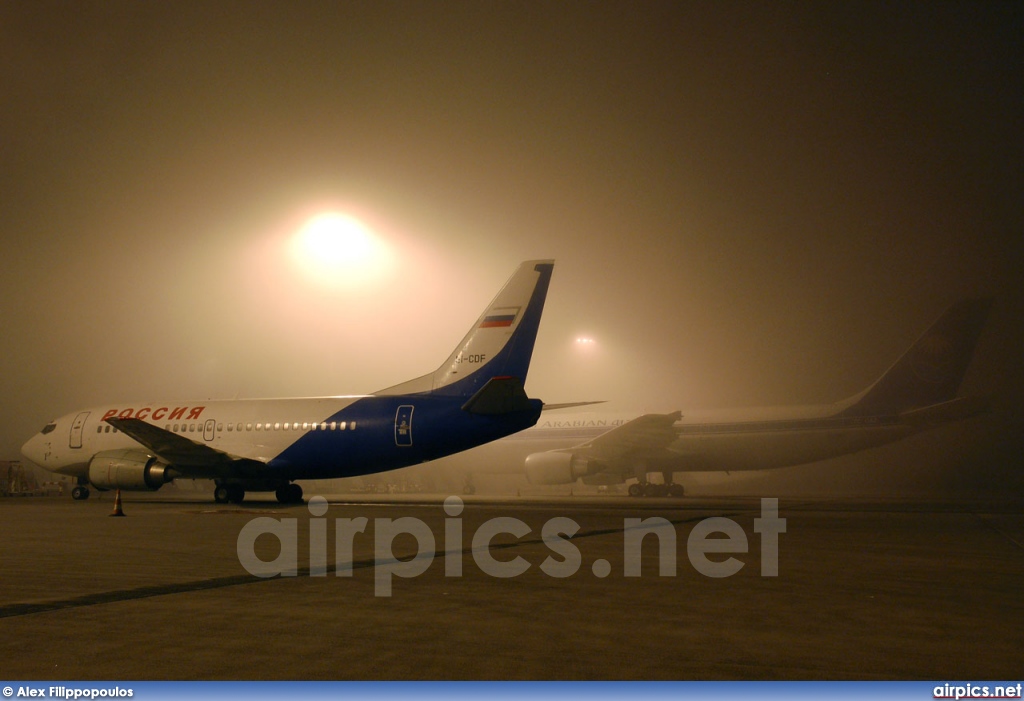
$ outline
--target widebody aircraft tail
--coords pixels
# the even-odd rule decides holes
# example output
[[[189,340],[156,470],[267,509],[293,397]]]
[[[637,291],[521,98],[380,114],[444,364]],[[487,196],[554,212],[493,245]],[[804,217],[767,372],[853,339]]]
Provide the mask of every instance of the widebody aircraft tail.
[[[848,400],[838,416],[878,416],[895,415],[914,409],[943,403],[954,399],[969,364],[992,303],[990,299],[961,300],[952,305],[904,355],[875,383],[863,392]]]
[[[435,372],[374,393],[379,396],[419,394],[473,398],[471,406],[481,413],[493,413],[494,407],[518,405],[521,388],[525,382],[554,265],[552,259],[523,262],[491,303],[486,308],[445,362]]]

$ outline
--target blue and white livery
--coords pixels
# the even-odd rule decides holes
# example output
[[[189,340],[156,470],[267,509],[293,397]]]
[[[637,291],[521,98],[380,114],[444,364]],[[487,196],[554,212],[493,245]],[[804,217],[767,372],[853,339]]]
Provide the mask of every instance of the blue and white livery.
[[[217,502],[242,502],[246,491],[274,491],[282,503],[301,502],[302,489],[294,480],[348,477],[386,471],[439,458],[504,437],[536,424],[544,403],[526,396],[524,387],[554,263],[546,260],[523,262],[445,362],[432,373],[366,396],[191,402],[139,402],[81,409],[50,422],[21,448],[24,457],[48,470],[78,478],[73,497],[87,499],[90,485],[98,489],[155,490],[176,478],[213,479]]]

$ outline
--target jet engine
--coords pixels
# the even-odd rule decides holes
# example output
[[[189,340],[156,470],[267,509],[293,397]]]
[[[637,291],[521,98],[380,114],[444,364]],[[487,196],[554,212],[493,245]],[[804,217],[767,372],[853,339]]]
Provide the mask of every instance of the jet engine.
[[[569,484],[593,471],[593,467],[587,459],[577,456],[570,452],[550,451],[528,455],[525,462],[525,472],[530,483],[536,485],[546,485]]]
[[[88,476],[90,482],[99,489],[119,489],[140,491],[147,490],[157,490],[172,479],[169,466],[160,462],[158,458],[139,450],[122,449],[97,453],[90,462]]]

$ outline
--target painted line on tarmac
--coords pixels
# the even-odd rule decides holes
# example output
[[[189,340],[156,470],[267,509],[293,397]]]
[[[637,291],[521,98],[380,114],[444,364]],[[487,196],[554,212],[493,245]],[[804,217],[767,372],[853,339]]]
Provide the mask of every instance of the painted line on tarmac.
[[[297,577],[259,577],[249,574],[228,576],[171,584],[150,586],[102,592],[59,600],[31,603],[19,603],[0,606],[0,619],[156,597],[201,591],[309,576],[312,567],[297,568]],[[327,565],[326,572],[331,573],[339,570],[355,570],[373,567],[378,561],[373,557],[346,563]],[[489,550],[507,550],[520,547],[545,544],[543,537],[506,543],[490,544]],[[607,528],[578,532],[569,539],[573,541],[585,538],[624,533],[627,528]],[[670,524],[677,525],[701,521],[710,515],[706,514],[680,519],[666,519]],[[429,555],[436,558],[452,553],[472,554],[474,549],[468,547],[459,550],[434,552]],[[741,515],[744,511],[714,515],[728,517]],[[417,558],[429,556],[422,552]]]
[[[988,528],[1000,535],[1019,549],[1024,550],[1024,543],[1011,535],[991,521],[991,515],[974,514],[975,518]]]

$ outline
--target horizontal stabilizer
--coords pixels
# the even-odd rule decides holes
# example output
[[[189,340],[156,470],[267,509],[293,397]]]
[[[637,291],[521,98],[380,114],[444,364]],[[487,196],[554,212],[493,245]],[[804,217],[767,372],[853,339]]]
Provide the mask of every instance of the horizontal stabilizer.
[[[974,396],[976,397],[964,397],[941,403],[901,413],[899,417],[900,421],[909,424],[927,426],[965,419],[985,413],[991,410],[991,403],[988,397]]]
[[[505,414],[532,410],[534,408],[526,394],[523,383],[518,377],[505,377],[493,377],[462,406],[462,410],[472,414],[493,415]]]
[[[600,404],[600,403],[604,403],[608,400],[598,400],[594,401],[586,401],[565,403],[549,404],[544,404],[542,408],[543,411],[555,410]]]

